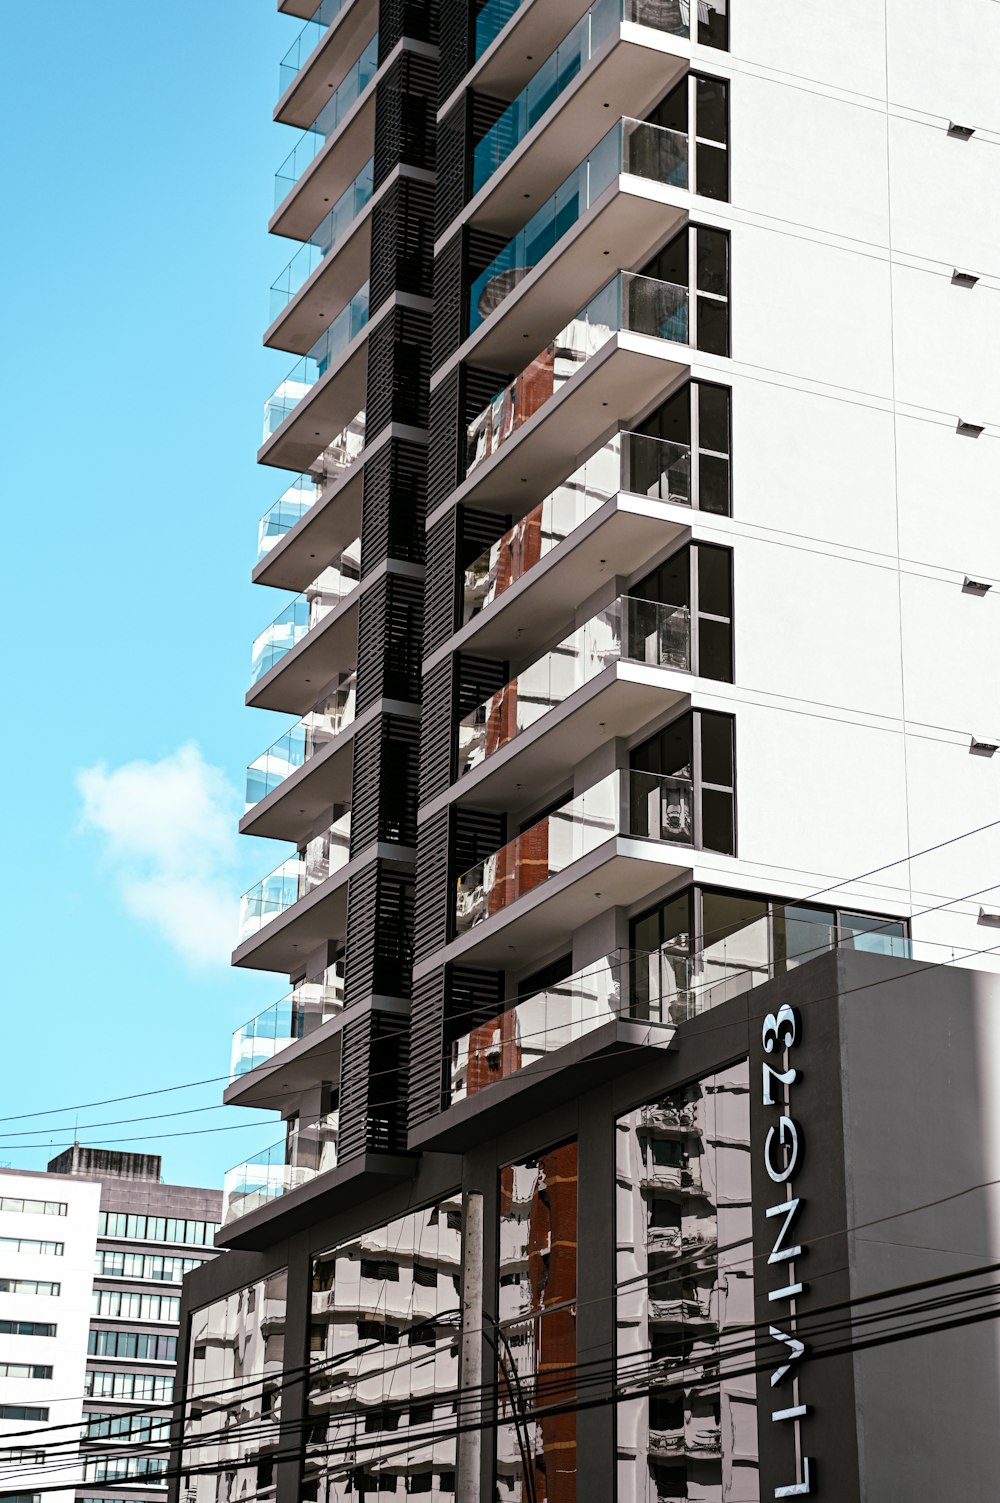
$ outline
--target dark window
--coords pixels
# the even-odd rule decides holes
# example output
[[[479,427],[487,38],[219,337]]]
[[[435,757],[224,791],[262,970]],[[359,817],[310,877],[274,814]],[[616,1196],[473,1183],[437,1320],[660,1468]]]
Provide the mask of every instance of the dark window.
[[[415,1263],[413,1267],[413,1283],[420,1287],[435,1288],[437,1283],[437,1270],[432,1266]]]
[[[624,443],[628,489],[635,493],[684,504],[719,515],[730,515],[731,393],[728,388],[693,380],[685,385],[642,422]]]
[[[382,1260],[362,1259],[360,1269],[361,1277],[390,1282],[399,1282],[399,1265],[391,1260]]]
[[[630,833],[638,836],[680,840],[727,854],[735,854],[735,775],[734,722],[731,716],[698,710],[679,717],[630,752],[631,773],[648,775],[630,780]],[[692,784],[686,794],[683,784]]]
[[[399,1332],[396,1326],[374,1321],[362,1321],[357,1322],[358,1341],[363,1343],[378,1342],[384,1345],[394,1345],[399,1343]]]
[[[573,974],[573,962],[572,951],[536,971],[518,982],[518,998],[523,999],[531,997],[555,987]]]
[[[690,611],[690,625],[660,611],[658,620],[629,619],[630,636],[638,640],[629,644],[628,656],[651,662],[647,641],[652,632],[660,665],[687,669],[702,676],[731,682],[733,673],[732,622],[732,552],[714,545],[699,543],[683,546],[628,591],[630,597]]]
[[[0,1335],[14,1335],[44,1337],[56,1337],[57,1328],[55,1324],[49,1323],[17,1320],[0,1320]]]
[[[704,197],[725,201],[729,199],[728,147],[729,130],[728,85],[727,80],[689,72],[659,103],[647,118],[652,125],[684,135],[687,145],[687,185],[689,190]]]

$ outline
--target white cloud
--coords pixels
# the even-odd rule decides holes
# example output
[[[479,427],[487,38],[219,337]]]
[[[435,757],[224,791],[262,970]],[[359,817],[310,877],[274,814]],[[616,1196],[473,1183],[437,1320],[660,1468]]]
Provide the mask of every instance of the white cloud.
[[[108,861],[115,874],[123,903],[131,914],[151,924],[188,963],[199,966],[226,963],[235,938],[237,894],[233,877],[236,845],[237,793],[223,771],[206,763],[198,746],[191,741],[158,762],[135,761],[110,770],[105,762],[80,771],[75,781],[83,802],[81,826],[103,834]]]

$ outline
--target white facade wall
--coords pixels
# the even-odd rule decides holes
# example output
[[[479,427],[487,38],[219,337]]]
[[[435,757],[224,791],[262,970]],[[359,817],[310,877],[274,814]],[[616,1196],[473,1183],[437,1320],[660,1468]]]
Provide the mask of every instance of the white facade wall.
[[[696,66],[730,77],[731,204],[695,202],[692,218],[730,229],[732,245],[732,360],[698,355],[693,373],[733,387],[733,517],[694,517],[693,535],[734,548],[736,683],[704,685],[694,702],[736,713],[739,857],[698,857],[699,878],[794,898],[830,888],[828,902],[912,918],[919,959],[962,957],[991,969],[996,935],[979,910],[1000,910],[1000,825],[930,854],[905,858],[1000,817],[1000,757],[973,753],[971,739],[1000,739],[996,662],[1000,631],[1000,93],[1000,10],[992,0],[955,0],[943,11],[926,0],[806,7],[784,0],[764,5],[732,4],[730,55],[696,48]],[[994,586],[984,597],[963,589],[966,575]],[[952,283],[955,268],[981,278],[971,290]],[[978,439],[957,433],[959,419],[985,426]],[[970,141],[948,134],[951,121],[976,128]]]
[[[92,1286],[101,1184],[52,1174],[0,1171],[0,1198],[66,1203],[66,1215],[0,1210],[0,1280],[56,1282],[61,1287],[58,1296],[21,1292],[0,1292],[0,1320],[54,1323],[58,1329],[55,1337],[0,1334],[0,1363],[43,1365],[53,1369],[52,1379],[0,1377],[0,1406],[27,1406],[49,1410],[47,1420],[0,1420],[0,1448],[4,1453],[15,1447],[41,1449],[43,1444],[77,1439],[82,1412]],[[0,1492],[40,1493],[44,1503],[62,1503],[67,1493],[47,1490],[80,1480],[80,1468],[36,1470],[12,1462],[5,1453],[0,1459]],[[61,1243],[63,1253],[39,1252],[25,1243]],[[73,1426],[48,1436],[39,1433],[45,1426]]]

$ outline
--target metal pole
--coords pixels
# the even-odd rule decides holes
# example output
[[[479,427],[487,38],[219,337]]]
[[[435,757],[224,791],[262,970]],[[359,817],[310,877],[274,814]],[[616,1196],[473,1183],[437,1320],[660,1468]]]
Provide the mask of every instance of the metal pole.
[[[484,1203],[482,1191],[470,1190],[466,1196],[463,1259],[462,1326],[460,1369],[460,1423],[470,1423],[481,1411],[483,1403],[483,1362]],[[473,1424],[459,1435],[456,1474],[456,1496],[464,1503],[481,1503],[482,1441],[482,1425]]]

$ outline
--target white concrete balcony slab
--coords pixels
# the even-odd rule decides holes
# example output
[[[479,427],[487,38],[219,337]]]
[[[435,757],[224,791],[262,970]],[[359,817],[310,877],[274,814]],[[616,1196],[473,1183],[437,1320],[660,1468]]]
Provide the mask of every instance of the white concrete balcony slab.
[[[296,36],[282,60],[279,71],[281,94],[274,111],[274,120],[304,129],[315,119],[331,91],[336,89],[351,64],[376,32],[378,24],[378,7],[363,0],[323,0],[308,11],[306,24]]]
[[[352,792],[353,744],[358,725],[354,715],[356,674],[345,675],[335,689],[321,700],[322,712],[313,711],[249,765],[247,781],[247,810],[240,822],[240,833],[292,841],[299,845],[325,809],[337,804],[350,804]],[[363,725],[377,713],[377,705],[362,718]],[[331,702],[340,713],[322,713]]]
[[[309,625],[296,642],[268,668],[247,692],[245,702],[249,707],[276,710],[303,715],[315,700],[317,693],[339,673],[346,673],[357,667],[357,630],[360,587],[356,587],[316,624]]]
[[[291,505],[283,508],[281,498],[262,521],[262,532],[270,532],[266,538],[267,548],[262,554],[252,576],[254,583],[292,590],[303,590],[314,575],[319,559],[339,556],[352,539],[360,535],[363,474],[366,452],[364,448],[364,426],[362,421],[361,431],[346,435],[348,441],[342,448],[344,466],[334,468],[329,479],[308,475],[300,477],[306,484],[297,489]]]

